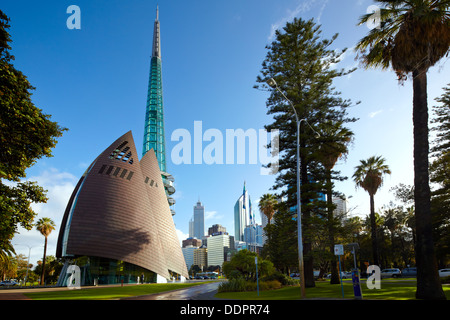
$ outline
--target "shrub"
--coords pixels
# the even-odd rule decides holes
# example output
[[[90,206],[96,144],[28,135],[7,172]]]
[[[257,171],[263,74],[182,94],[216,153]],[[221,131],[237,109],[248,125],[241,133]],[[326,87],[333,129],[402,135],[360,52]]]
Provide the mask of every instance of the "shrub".
[[[239,278],[234,278],[220,284],[218,290],[218,292],[239,292],[246,291],[247,282],[242,278],[238,277]]]
[[[219,285],[218,292],[235,292],[256,291],[257,289],[257,283],[253,281],[246,281],[242,278],[236,278],[228,281],[224,282]],[[259,281],[259,291],[278,289],[282,287],[282,285],[279,281],[275,280],[268,281]]]
[[[255,257],[257,257],[257,254],[246,249],[239,251],[232,257],[230,261],[224,262],[223,267],[223,272],[228,279],[233,279],[239,277],[241,277],[247,280],[251,280],[256,281],[256,272]],[[275,268],[274,269],[273,263],[268,260],[262,259],[260,256],[258,259],[258,273],[260,277],[269,275],[274,272]]]
[[[444,284],[450,284],[450,276],[445,277],[441,278],[441,283]]]
[[[294,279],[286,275],[279,272],[275,272],[261,279],[264,281],[269,281],[276,280],[284,286],[289,285],[298,285],[300,280]]]
[[[227,274],[227,278],[231,280],[232,279],[234,279],[243,278],[242,273],[237,270],[233,270],[231,271]]]
[[[282,287],[282,285],[279,281],[275,280],[270,280],[272,281],[261,281],[259,285],[259,290],[263,291],[264,290],[271,290],[278,289]]]

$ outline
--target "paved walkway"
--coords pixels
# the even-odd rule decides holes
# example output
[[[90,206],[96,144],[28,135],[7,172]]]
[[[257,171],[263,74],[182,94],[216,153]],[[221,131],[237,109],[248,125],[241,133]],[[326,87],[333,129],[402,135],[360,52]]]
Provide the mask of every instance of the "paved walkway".
[[[212,282],[207,284],[199,285],[183,289],[175,290],[167,292],[163,292],[154,294],[123,298],[120,300],[220,300],[214,297],[221,282]]]
[[[0,296],[0,300],[32,300],[26,296],[22,293],[18,293],[16,292],[12,293],[8,292],[9,293],[1,293]]]

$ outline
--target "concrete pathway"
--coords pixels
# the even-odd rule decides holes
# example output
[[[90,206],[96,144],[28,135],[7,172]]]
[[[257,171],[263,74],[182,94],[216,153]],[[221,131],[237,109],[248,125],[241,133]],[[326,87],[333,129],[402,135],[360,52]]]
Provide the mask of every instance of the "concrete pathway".
[[[123,298],[119,300],[220,300],[214,297],[221,282],[212,282],[207,284],[199,285],[183,289],[173,290],[175,291],[163,292],[154,294]]]

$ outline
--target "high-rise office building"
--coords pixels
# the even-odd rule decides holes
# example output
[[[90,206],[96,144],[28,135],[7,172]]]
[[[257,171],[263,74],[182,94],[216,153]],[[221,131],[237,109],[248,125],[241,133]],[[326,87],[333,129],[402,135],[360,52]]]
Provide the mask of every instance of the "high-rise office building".
[[[195,250],[194,251],[194,265],[196,265],[202,269],[203,271],[203,268],[208,266],[207,261],[207,254],[208,250],[206,246],[201,246],[203,247],[198,248]]]
[[[186,265],[187,269],[189,270],[194,263],[194,253],[197,248],[198,250],[198,247],[191,245],[185,247],[183,247],[182,250]]]
[[[154,25],[152,55],[151,59],[145,118],[143,146],[143,157],[149,150],[153,149],[156,155],[161,173],[166,195],[170,206],[175,205],[175,200],[170,196],[176,192],[173,184],[174,180],[173,176],[167,172],[165,145],[164,116],[162,78],[161,42],[160,32],[159,11],[157,7]],[[171,209],[172,216],[176,212]]]
[[[226,232],[226,228],[219,224],[215,224],[208,228],[208,235],[213,236],[211,235],[222,234],[229,234]]]
[[[204,229],[205,231],[204,220],[205,208],[199,200],[194,208],[193,219],[194,217],[194,232],[193,236],[198,239],[202,239],[202,238],[205,234]]]
[[[339,216],[341,218],[345,218],[347,213],[347,200],[340,197],[334,197],[333,195],[332,201],[335,206],[336,204],[336,208],[335,208],[333,213],[335,216]]]
[[[207,238],[207,260],[208,266],[218,266],[222,267],[223,261],[229,261],[233,252],[234,248],[234,237],[227,234],[218,234],[220,235],[211,236]]]
[[[244,229],[249,225],[255,223],[251,205],[251,200],[247,190],[246,191],[245,181],[242,195],[238,199],[235,204],[234,209],[234,224],[235,232],[234,236],[237,241],[244,241]]]
[[[182,246],[183,248],[189,246],[200,247],[202,244],[202,240],[200,239],[192,238],[188,238],[184,240],[182,240]]]
[[[251,225],[247,226],[244,230],[244,240],[247,244],[249,246],[257,246],[262,247],[263,245],[263,230],[262,225],[260,225],[254,224],[256,225]]]
[[[193,238],[194,236],[194,218],[192,217],[189,221],[189,238]]]

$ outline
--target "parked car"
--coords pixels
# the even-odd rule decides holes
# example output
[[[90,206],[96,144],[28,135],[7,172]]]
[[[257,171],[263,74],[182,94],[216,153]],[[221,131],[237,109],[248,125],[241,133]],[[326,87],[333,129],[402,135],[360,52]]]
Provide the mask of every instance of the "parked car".
[[[450,276],[450,268],[445,268],[447,269],[440,269],[439,272],[439,276],[441,277],[445,277]]]
[[[0,286],[13,286],[19,284],[16,281],[12,280],[4,280],[6,281],[1,281],[0,284]]]
[[[381,278],[387,278],[391,277],[394,278],[401,277],[402,273],[401,272],[398,268],[392,268],[390,269],[385,269],[381,271]]]
[[[416,277],[417,275],[417,269],[416,267],[413,267],[409,268],[405,268],[401,271],[402,277]]]
[[[352,272],[342,272],[342,279],[352,279]]]
[[[344,279],[351,279],[352,277],[352,272],[341,272],[341,278]],[[326,278],[329,279],[331,278],[331,273],[327,275]]]

